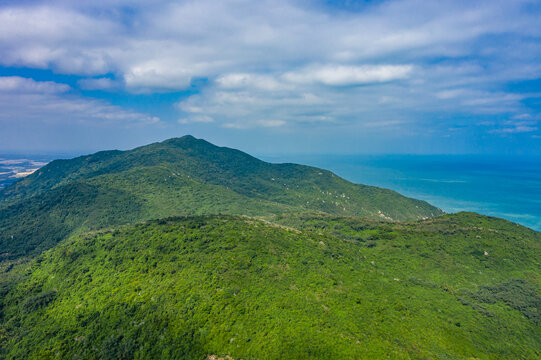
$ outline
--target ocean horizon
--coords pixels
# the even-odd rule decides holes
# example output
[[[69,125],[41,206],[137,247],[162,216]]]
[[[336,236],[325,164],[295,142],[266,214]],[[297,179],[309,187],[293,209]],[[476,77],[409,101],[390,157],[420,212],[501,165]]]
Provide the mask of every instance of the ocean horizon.
[[[293,162],[327,169],[352,182],[392,189],[406,196],[423,200],[449,213],[464,211],[471,211],[486,215],[504,218],[541,232],[541,160],[534,157],[468,155],[289,155],[275,156],[261,155],[261,159],[271,162]]]

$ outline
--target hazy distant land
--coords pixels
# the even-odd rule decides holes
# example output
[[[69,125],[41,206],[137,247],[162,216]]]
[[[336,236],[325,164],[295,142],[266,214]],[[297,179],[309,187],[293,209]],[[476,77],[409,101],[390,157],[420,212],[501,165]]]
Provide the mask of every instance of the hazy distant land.
[[[0,189],[4,188],[18,179],[29,175],[48,163],[48,161],[39,160],[35,160],[27,158],[17,158],[6,156],[0,155]]]

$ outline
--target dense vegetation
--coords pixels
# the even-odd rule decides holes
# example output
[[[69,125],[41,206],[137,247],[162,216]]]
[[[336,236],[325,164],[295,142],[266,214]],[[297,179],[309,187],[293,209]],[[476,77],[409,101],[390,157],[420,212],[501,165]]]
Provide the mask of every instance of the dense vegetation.
[[[72,237],[28,263],[4,268],[1,282],[0,359],[126,359],[173,358],[204,359],[210,354],[248,359],[356,359],[360,358],[427,359],[535,359],[541,357],[541,262],[541,234],[503,220],[464,213],[412,223],[392,223],[358,218],[313,214],[274,216],[266,220],[249,217],[215,216],[173,218],[114,228]]]
[[[0,254],[6,259],[36,254],[53,246],[68,235],[115,225],[179,215],[217,214],[265,215],[313,210],[340,215],[351,215],[400,220],[411,220],[441,215],[442,211],[425,202],[404,197],[390,190],[353,184],[325,170],[293,164],[270,164],[233,149],[217,147],[203,140],[186,136],[126,151],[106,151],[69,160],[56,160],[0,192]]]
[[[446,215],[426,202],[410,199],[388,190],[353,184],[325,170],[293,164],[268,164],[236,150],[218,147],[189,136],[131,150],[102,152],[74,159],[55,161],[0,192],[0,359],[357,359],[362,358],[425,359],[541,359],[541,233],[500,219],[469,213]]]

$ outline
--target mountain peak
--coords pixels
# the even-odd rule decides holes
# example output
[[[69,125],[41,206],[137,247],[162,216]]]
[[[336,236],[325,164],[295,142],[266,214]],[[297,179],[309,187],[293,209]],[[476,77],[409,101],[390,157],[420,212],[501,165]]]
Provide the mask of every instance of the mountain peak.
[[[163,141],[163,143],[182,142],[186,142],[199,140],[201,139],[198,139],[192,135],[188,134],[189,135],[183,135],[185,136],[171,138]]]
[[[185,136],[172,138],[163,141],[157,144],[167,145],[171,145],[175,147],[179,147],[187,150],[190,149],[194,150],[198,149],[199,150],[211,148],[214,149],[218,149],[221,148],[203,139],[197,138],[191,135],[183,135]],[[147,146],[143,146],[140,148],[144,148]],[[151,146],[152,145],[146,145]]]
[[[425,202],[407,198],[393,191],[370,186],[356,185],[328,171],[304,165],[267,163],[238,150],[214,145],[204,140],[188,135],[126,151],[102,152],[69,160],[53,162],[0,192],[0,244],[10,253],[26,253],[37,248],[43,249],[60,240],[72,232],[163,217],[196,214],[224,214],[262,216],[276,214],[314,211],[343,216],[363,216],[383,220],[415,220],[441,215],[442,211]],[[70,221],[60,226],[51,220],[43,209],[69,217]],[[36,220],[35,234],[30,235],[23,232],[26,217]],[[39,239],[48,239],[47,244]]]

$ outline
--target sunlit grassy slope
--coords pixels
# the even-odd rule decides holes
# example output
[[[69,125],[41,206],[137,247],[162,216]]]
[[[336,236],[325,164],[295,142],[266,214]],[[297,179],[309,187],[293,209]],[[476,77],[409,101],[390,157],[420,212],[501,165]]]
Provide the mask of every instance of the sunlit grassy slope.
[[[425,202],[404,197],[394,191],[368,186],[353,184],[325,170],[294,164],[273,164],[261,161],[240,151],[216,146],[190,135],[126,151],[106,151],[69,160],[57,160],[0,192],[0,254],[7,259],[38,253],[53,246],[70,234],[110,226],[170,216],[208,214],[228,214],[265,215],[313,210],[338,215],[352,215],[383,219],[412,220],[442,215],[442,211]]]
[[[461,213],[413,223],[396,223],[320,214],[305,214],[269,217],[265,220],[243,216],[201,216],[159,220],[75,236],[43,254],[30,263],[17,266],[0,276],[0,359],[204,359],[210,354],[247,359],[537,359],[541,357],[541,234],[503,220],[466,213]]]

